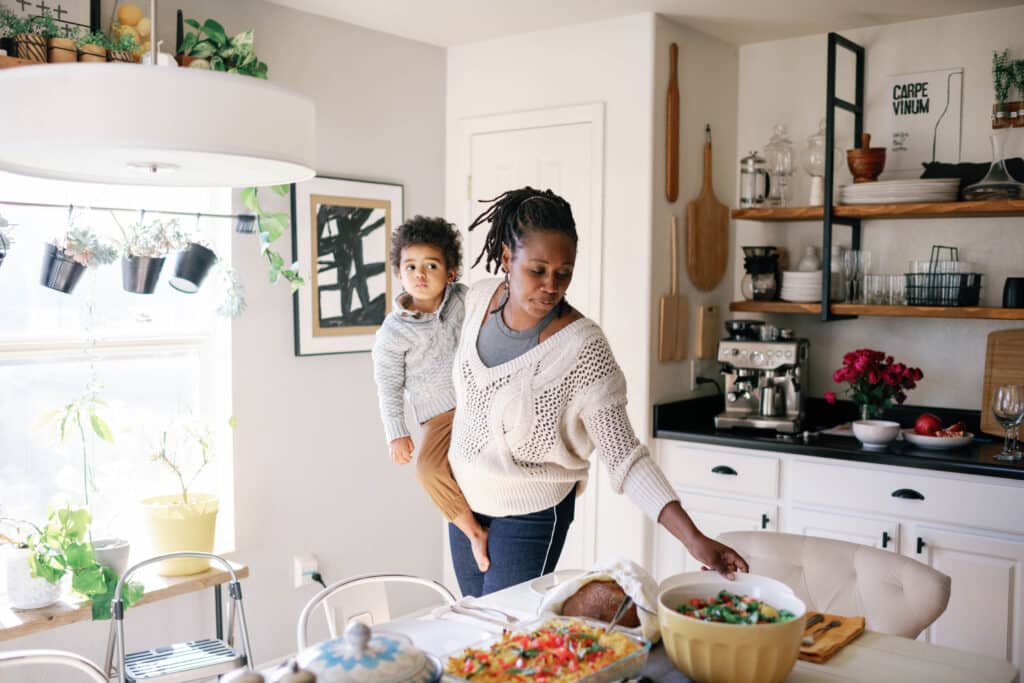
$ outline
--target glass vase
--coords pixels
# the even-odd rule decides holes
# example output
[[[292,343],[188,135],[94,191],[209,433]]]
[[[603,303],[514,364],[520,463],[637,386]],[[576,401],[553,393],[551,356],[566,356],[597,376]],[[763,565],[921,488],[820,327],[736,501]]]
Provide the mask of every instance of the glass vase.
[[[1007,199],[1018,199],[1024,196],[1024,184],[1016,181],[1009,175],[1004,162],[1005,157],[1004,150],[1007,134],[1004,130],[990,135],[992,149],[993,161],[985,177],[980,181],[967,187],[963,193],[964,199],[969,201]]]
[[[861,420],[879,419],[883,412],[883,407],[871,404],[860,404],[861,416]]]

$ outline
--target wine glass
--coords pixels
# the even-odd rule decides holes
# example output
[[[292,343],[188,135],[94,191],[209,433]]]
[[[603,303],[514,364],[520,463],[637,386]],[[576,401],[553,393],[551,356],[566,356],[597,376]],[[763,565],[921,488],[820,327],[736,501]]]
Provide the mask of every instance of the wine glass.
[[[1021,452],[1010,448],[1010,432],[1024,421],[1024,385],[1002,385],[997,388],[993,398],[992,411],[995,418],[1005,431],[1003,452],[993,456],[996,460],[1015,461],[1024,457]]]

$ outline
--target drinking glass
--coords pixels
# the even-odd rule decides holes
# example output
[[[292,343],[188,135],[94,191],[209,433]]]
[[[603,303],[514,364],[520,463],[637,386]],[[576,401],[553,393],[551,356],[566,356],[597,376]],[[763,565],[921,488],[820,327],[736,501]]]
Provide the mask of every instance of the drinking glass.
[[[847,250],[842,254],[842,268],[843,280],[846,284],[847,291],[845,299],[850,303],[858,303],[858,291],[857,283],[859,268],[859,251]]]
[[[888,305],[907,305],[905,284],[906,278],[903,274],[888,275]]]
[[[1024,454],[1011,448],[1010,439],[1011,430],[1019,426],[1024,419],[1024,385],[1002,385],[997,388],[993,398],[992,409],[995,418],[1005,431],[1003,452],[993,456],[996,460],[1013,461],[1022,459]]]
[[[888,280],[887,276],[881,275],[864,275],[864,303],[871,305],[884,305],[888,303],[888,294],[887,290]]]

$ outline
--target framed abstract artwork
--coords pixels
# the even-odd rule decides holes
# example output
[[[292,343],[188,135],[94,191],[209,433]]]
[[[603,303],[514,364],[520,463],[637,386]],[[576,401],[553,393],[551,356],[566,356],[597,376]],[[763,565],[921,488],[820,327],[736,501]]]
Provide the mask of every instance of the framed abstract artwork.
[[[301,356],[362,352],[371,350],[375,333],[392,307],[392,278],[389,265],[390,236],[392,232],[403,220],[403,189],[402,185],[317,176],[312,179],[292,186],[292,241],[293,257],[306,284],[293,295],[295,355]]]

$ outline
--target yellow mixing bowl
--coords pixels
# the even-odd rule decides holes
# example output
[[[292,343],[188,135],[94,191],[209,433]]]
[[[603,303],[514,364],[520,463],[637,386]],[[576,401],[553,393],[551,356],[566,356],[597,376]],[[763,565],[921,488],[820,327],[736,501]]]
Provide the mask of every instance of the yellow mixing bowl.
[[[748,574],[739,574],[734,582],[711,572],[692,572],[671,577],[662,583],[658,601],[659,621],[663,643],[669,657],[678,669],[698,683],[779,683],[788,676],[798,657],[804,626],[805,605],[795,596],[790,588],[771,578]],[[765,602],[779,610],[787,610],[797,616],[790,621],[772,624],[746,625],[701,621],[678,613],[675,608],[693,598],[706,599],[724,589],[732,593],[744,594]]]

